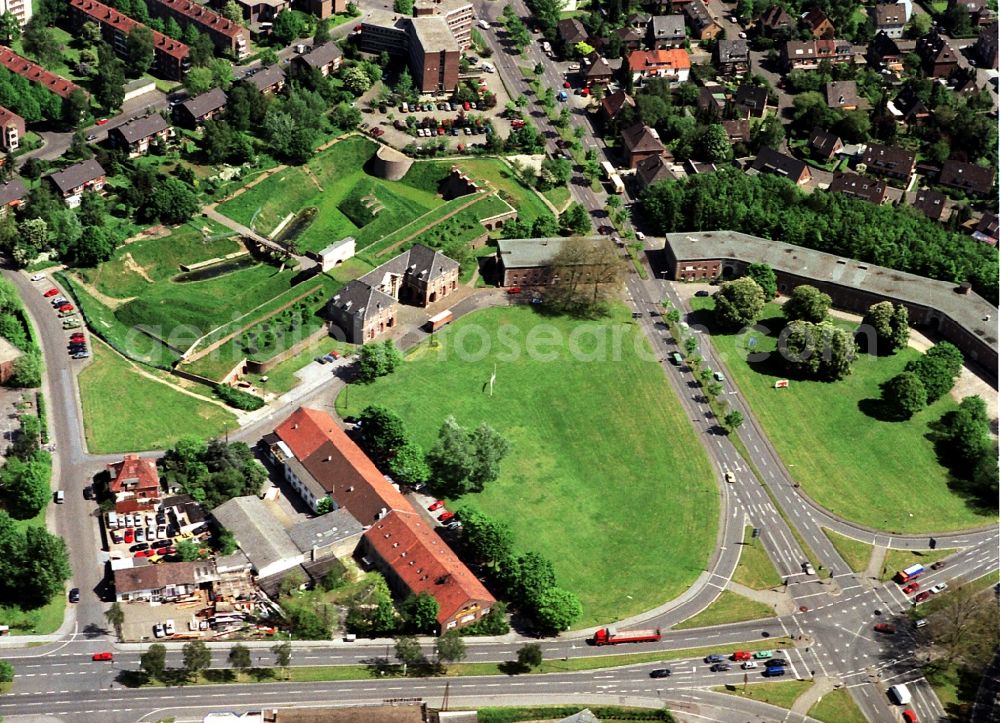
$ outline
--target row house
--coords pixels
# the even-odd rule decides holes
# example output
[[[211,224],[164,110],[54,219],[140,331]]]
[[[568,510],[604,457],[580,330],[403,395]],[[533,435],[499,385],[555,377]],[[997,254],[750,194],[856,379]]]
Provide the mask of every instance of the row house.
[[[634,83],[640,85],[645,78],[658,77],[666,78],[675,83],[686,82],[690,74],[691,64],[689,54],[683,49],[671,49],[670,50],[634,51],[628,55],[628,68]]]
[[[260,93],[264,95],[273,95],[284,88],[286,80],[286,73],[279,65],[272,65],[264,68],[260,69],[252,75],[244,77],[243,81],[254,87]]]
[[[151,15],[165,21],[172,18],[183,28],[193,26],[200,32],[208,35],[217,49],[239,60],[249,55],[249,41],[246,28],[224,17],[205,6],[189,0],[150,0],[147,4]]]
[[[691,37],[699,41],[714,40],[722,31],[722,27],[713,18],[708,6],[701,0],[692,0],[684,9],[685,15],[691,28]]]
[[[25,202],[28,193],[27,189],[19,177],[15,177],[8,181],[0,183],[0,217],[4,216],[12,209],[16,209]]]
[[[935,78],[948,78],[958,66],[958,55],[946,38],[935,31],[931,31],[928,35],[918,40],[916,51],[921,59],[923,67],[928,77]]]
[[[687,39],[684,16],[679,14],[653,16],[650,20],[648,27],[648,46],[653,49],[660,49],[683,48]]]
[[[884,182],[868,178],[859,174],[838,172],[834,176],[829,188],[829,192],[841,194],[877,205],[884,205],[888,200],[888,187]]]
[[[835,154],[845,147],[840,137],[833,133],[821,128],[815,128],[810,135],[808,142],[808,147],[813,157],[825,161],[831,160]]]
[[[147,154],[151,145],[156,142],[164,142],[171,136],[171,128],[165,119],[157,112],[134,120],[112,129],[108,134],[108,140],[112,147],[126,151],[130,159],[136,157]]]
[[[120,57],[127,57],[126,43],[128,36],[134,29],[145,26],[114,9],[95,0],[70,0],[70,18],[75,29],[79,31],[86,22],[95,22],[100,28],[104,39]],[[189,46],[151,29],[154,43],[154,59],[150,73],[168,80],[181,81],[189,66]]]
[[[726,77],[738,77],[750,71],[750,52],[746,39],[734,38],[736,39],[722,39],[717,42],[714,52],[714,59],[720,74]]]
[[[178,124],[190,129],[197,129],[206,121],[214,118],[224,111],[228,99],[224,91],[220,88],[213,89],[188,100],[175,107],[174,116]]]
[[[752,172],[775,175],[790,180],[797,185],[803,185],[811,181],[811,173],[809,167],[802,161],[765,146],[760,150],[751,167]]]
[[[73,165],[46,177],[53,185],[56,191],[69,208],[75,208],[80,205],[83,193],[88,190],[100,193],[104,188],[106,181],[106,173],[102,166],[94,159],[89,159]]]
[[[47,70],[41,66],[5,47],[0,46],[0,63],[9,70],[31,82],[42,86],[51,92],[65,99],[77,91],[87,95],[85,91],[77,85],[66,79]]]
[[[772,37],[779,35],[789,34],[795,29],[795,22],[791,15],[781,5],[772,5],[757,19],[757,24],[763,34]]]
[[[868,45],[866,59],[875,70],[880,71],[884,69],[896,74],[900,74],[904,71],[903,58],[903,53],[894,39],[883,32],[878,32]]]
[[[328,76],[339,68],[343,59],[343,55],[335,41],[330,41],[313,48],[309,52],[294,56],[290,62],[293,68],[302,71],[318,70],[324,76]]]
[[[825,14],[818,8],[814,7],[802,15],[800,19],[803,27],[810,32],[815,39],[832,39],[835,33],[835,29],[833,24]]]
[[[621,131],[623,145],[626,155],[627,164],[630,169],[636,168],[639,162],[650,157],[663,155],[665,149],[655,129],[649,127],[641,123],[638,123]]]
[[[981,196],[988,196],[993,188],[995,173],[993,169],[987,168],[971,163],[954,160],[948,160],[943,164],[939,179],[939,184],[952,188],[958,189],[970,194]]]
[[[908,185],[916,166],[916,156],[912,153],[901,148],[874,143],[869,143],[862,155],[861,161],[869,173],[879,176],[891,178],[902,182],[904,186]]]
[[[4,151],[11,152],[18,149],[20,144],[20,140],[24,135],[26,131],[26,126],[24,118],[10,110],[4,107],[0,106],[0,146]]]
[[[826,60],[836,64],[854,62],[853,46],[849,41],[829,39],[822,39],[810,41],[787,41],[782,47],[782,60],[786,70],[813,70],[819,67],[820,62]]]

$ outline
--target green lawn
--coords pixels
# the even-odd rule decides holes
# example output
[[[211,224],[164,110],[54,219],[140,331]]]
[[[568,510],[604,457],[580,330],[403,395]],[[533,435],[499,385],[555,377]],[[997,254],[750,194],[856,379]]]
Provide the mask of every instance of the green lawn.
[[[808,712],[809,716],[825,723],[866,723],[867,720],[855,703],[846,689],[842,688],[825,694]]]
[[[615,308],[614,318],[594,323],[538,314],[529,306],[482,310],[449,326],[435,338],[436,348],[424,343],[409,353],[403,369],[368,386],[354,386],[337,400],[340,414],[357,414],[366,404],[377,403],[399,412],[417,442],[430,449],[445,418],[451,415],[468,428],[487,420],[510,441],[511,451],[503,463],[500,478],[481,493],[456,501],[473,503],[511,526],[518,550],[537,550],[554,562],[560,586],[578,593],[585,607],[580,627],[616,620],[646,610],[686,589],[703,570],[715,540],[719,501],[711,468],[658,364],[651,357],[641,358],[635,349],[648,353],[646,342],[623,308]],[[495,395],[490,397],[485,387],[496,365]],[[579,353],[569,354],[568,339]]]
[[[918,563],[926,567],[939,560],[954,554],[956,550],[949,550],[937,549],[935,550],[889,550],[886,555],[880,580],[885,581],[890,579],[899,571]]]
[[[840,555],[854,572],[862,572],[866,569],[874,548],[869,544],[852,539],[823,527],[823,531]]]
[[[189,435],[204,438],[222,434],[227,428],[236,429],[236,416],[217,405],[201,401],[141,375],[127,362],[99,341],[93,341],[92,346],[93,362],[78,376],[84,417],[85,434],[89,453],[97,454],[167,448],[182,436]]]
[[[746,686],[740,685],[729,685],[714,687],[712,690],[777,706],[786,709],[790,709],[797,698],[814,685],[812,681],[787,680],[780,682],[755,682]]]
[[[561,211],[567,206],[570,200],[570,193],[568,188],[564,186],[559,186],[543,192],[544,197],[558,210]]]
[[[47,635],[56,631],[63,621],[66,604],[66,595],[60,591],[46,605],[29,610],[25,610],[16,605],[0,605],[0,623],[8,625],[13,635]],[[49,508],[46,504],[34,517],[26,519],[12,519],[13,527],[22,532],[31,527],[46,528],[46,514]]]
[[[751,538],[752,526],[746,526],[739,562],[733,576],[733,581],[751,588],[761,590],[782,584],[782,579],[775,569],[761,544]]]
[[[774,617],[776,613],[771,606],[747,598],[728,590],[723,590],[717,599],[704,610],[692,617],[672,627],[673,630],[679,630],[712,626],[721,624]]]
[[[788,389],[774,390],[774,382],[785,376],[766,361],[748,364],[743,339],[731,334],[712,334],[712,339],[740,390],[793,475],[811,497],[831,512],[872,527],[902,532],[958,529],[989,524],[996,519],[995,510],[976,510],[950,488],[948,473],[938,462],[931,441],[927,439],[928,425],[956,406],[948,395],[906,422],[884,422],[861,411],[880,396],[879,385],[899,373],[919,352],[909,348],[891,357],[860,356],[848,378],[834,383],[793,380]],[[773,352],[782,322],[778,305],[767,306],[761,323],[773,331],[769,336],[757,335],[756,352]],[[710,299],[694,298],[691,306],[707,310],[715,303]],[[712,316],[705,310],[699,316],[710,322]]]

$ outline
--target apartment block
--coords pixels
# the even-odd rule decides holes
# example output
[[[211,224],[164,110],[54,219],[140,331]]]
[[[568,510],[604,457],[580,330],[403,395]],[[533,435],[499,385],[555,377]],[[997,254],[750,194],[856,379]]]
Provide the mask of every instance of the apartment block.
[[[464,0],[417,0],[414,5],[414,16],[421,17],[438,16],[442,17],[462,51],[468,50],[471,45],[471,30],[475,20],[475,11],[472,5]]]
[[[208,35],[217,49],[238,59],[246,57],[249,53],[247,30],[242,26],[227,19],[210,9],[190,0],[149,0],[148,7],[151,15],[166,20],[172,17],[183,29],[193,24],[198,31]]]
[[[24,135],[26,131],[26,126],[24,118],[4,107],[0,106],[0,147],[5,151],[13,151],[18,149],[20,140]]]
[[[420,17],[398,19],[394,26],[387,26],[370,23],[362,23],[360,46],[363,51],[374,53],[385,51],[395,55],[406,54],[415,83],[423,93],[450,92],[457,86],[461,48],[442,15],[425,15]]]
[[[14,52],[8,48],[0,46],[0,63],[10,71],[44,87],[62,98],[67,98],[76,90],[86,93],[83,89],[70,81],[45,69],[41,66]]]
[[[8,11],[18,19],[19,25],[23,28],[26,23],[30,20],[33,14],[32,0],[0,0],[0,15]]]

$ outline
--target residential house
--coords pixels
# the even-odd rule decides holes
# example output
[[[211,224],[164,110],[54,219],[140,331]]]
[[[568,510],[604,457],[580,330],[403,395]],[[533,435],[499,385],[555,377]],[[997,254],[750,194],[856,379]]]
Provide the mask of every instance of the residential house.
[[[914,154],[898,147],[874,143],[870,143],[864,152],[861,160],[868,172],[874,175],[887,177],[901,181],[904,186],[908,185],[916,165],[916,159]]]
[[[884,205],[888,199],[888,187],[884,182],[871,179],[861,175],[847,172],[837,172],[834,176],[829,188],[830,193],[837,193],[866,201],[875,205]]]
[[[315,47],[307,53],[293,56],[290,63],[295,70],[306,70],[317,69],[323,76],[327,76],[339,68],[343,59],[343,54],[335,41],[331,41]]]
[[[878,4],[899,5],[903,13],[904,23],[909,22],[912,16],[913,9],[912,8],[912,0],[876,0]]]
[[[361,549],[364,558],[383,574],[390,587],[402,597],[413,595],[430,594],[438,603],[437,627],[441,633],[471,624],[488,613],[496,601],[479,580],[459,559],[427,520],[411,509],[395,510],[376,522],[363,536]]]
[[[641,123],[637,123],[632,126],[624,129],[621,132],[628,168],[633,169],[644,159],[653,156],[658,156],[664,153],[665,149],[655,129],[649,127]]]
[[[497,242],[496,264],[500,271],[502,287],[543,286],[552,284],[555,276],[552,263],[565,246],[568,238],[562,237],[534,239],[502,239]],[[588,237],[584,239],[596,247],[610,243],[606,237]],[[580,262],[579,276],[586,280],[590,276],[585,262]]]
[[[798,185],[803,185],[811,180],[811,173],[808,166],[804,162],[765,146],[761,148],[756,158],[751,166],[751,170],[757,173],[765,173],[775,175],[789,179]]]
[[[650,51],[642,50],[634,51],[628,55],[627,62],[635,84],[640,85],[645,78],[654,77],[662,77],[676,83],[687,82],[690,72],[691,64],[689,54],[683,49],[670,49],[668,50],[654,50]]]
[[[68,98],[73,93],[78,90],[86,96],[86,92],[80,87],[66,79],[47,70],[41,66],[14,52],[8,48],[0,46],[0,64],[15,74],[20,76],[33,83],[40,85],[49,91],[64,99]]]
[[[835,134],[820,128],[815,128],[812,132],[808,141],[808,146],[813,157],[825,161],[829,161],[839,151],[844,147],[842,140]]]
[[[581,42],[587,42],[589,39],[589,34],[580,20],[575,17],[561,20],[557,24],[557,33],[559,38],[567,49],[571,49]]]
[[[758,20],[758,25],[764,34],[771,37],[778,35],[787,34],[791,33],[794,29],[795,23],[793,19],[781,5],[773,5],[766,10]]]
[[[825,14],[819,8],[814,7],[802,15],[800,19],[803,27],[811,33],[814,38],[818,39],[822,38],[826,39],[833,38],[835,33],[835,29],[833,24]]]
[[[748,143],[751,135],[749,119],[741,118],[742,119],[724,120],[721,123],[726,132],[731,143]]]
[[[946,210],[947,198],[943,193],[930,189],[920,189],[916,193],[912,206],[929,218],[936,221],[941,221],[945,210]]]
[[[18,149],[20,144],[20,140],[24,135],[26,131],[26,126],[24,118],[10,110],[4,107],[0,106],[0,146],[4,151],[11,152]]]
[[[608,85],[612,80],[615,74],[615,70],[607,59],[594,53],[583,61],[583,67],[580,72],[586,86],[600,85]]]
[[[921,58],[924,69],[929,78],[947,78],[958,66],[958,55],[949,42],[945,37],[932,30],[928,35],[918,40],[916,51]]]
[[[819,39],[815,41],[816,53],[816,57],[818,61],[827,60],[835,64],[850,64],[855,62],[855,56],[853,44],[849,41],[833,39]]]
[[[282,12],[291,9],[289,0],[234,0],[241,9],[242,15],[253,34],[267,35],[270,30],[265,24],[269,23],[273,24],[274,19]]]
[[[995,21],[990,24],[985,26],[981,30],[974,49],[979,67],[983,68],[996,70],[998,67],[998,23]]]
[[[866,56],[867,60],[875,70],[887,69],[892,73],[899,74],[903,72],[903,54],[895,40],[882,32],[878,32],[868,46]]]
[[[112,147],[127,151],[128,157],[132,158],[146,154],[153,143],[157,141],[165,142],[171,133],[170,126],[158,112],[138,118],[108,131],[108,140]]]
[[[709,9],[703,0],[693,0],[684,7],[684,12],[691,29],[691,38],[702,41],[715,39],[722,30],[722,26],[715,22]]]
[[[939,180],[941,185],[962,190],[969,194],[981,196],[988,196],[992,190],[995,176],[995,170],[974,164],[955,160],[948,160],[943,164]]]
[[[115,569],[113,574],[116,602],[139,601],[160,603],[176,601],[187,597],[197,591],[201,585],[214,581],[217,577],[213,561],[197,561],[139,565],[129,568]]]
[[[159,499],[161,495],[161,487],[155,458],[129,454],[124,457],[122,461],[106,465],[109,477],[108,490],[114,498],[116,503],[127,499],[146,500],[152,500]]]
[[[83,193],[87,190],[102,192],[106,181],[106,172],[95,159],[89,159],[75,164],[46,177],[54,186],[57,192],[64,200],[67,206],[74,209],[80,205]]]
[[[957,6],[965,9],[968,13],[971,21],[974,26],[986,26],[995,20],[995,16],[988,6],[985,0],[949,0],[948,5],[949,10]]]
[[[669,157],[661,154],[661,155],[647,157],[637,163],[635,178],[640,189],[644,189],[655,183],[668,180],[678,180],[677,174],[670,168]]]
[[[972,236],[977,240],[992,246],[998,246],[998,228],[1000,224],[997,213],[985,213],[980,220],[973,231]]]
[[[930,117],[930,110],[911,88],[906,88],[899,96],[891,102],[898,113],[897,120],[907,125],[920,125]]]
[[[253,75],[245,76],[242,80],[251,85],[260,93],[264,95],[273,95],[284,88],[286,80],[286,73],[281,67],[275,64],[258,70]]]
[[[737,89],[733,99],[734,111],[737,117],[748,118],[762,118],[766,117],[768,105],[768,92],[766,88],[745,84]]]
[[[9,209],[15,209],[21,205],[29,193],[20,178],[15,177],[10,180],[0,184],[0,217],[6,215]]]
[[[726,87],[714,82],[710,82],[703,86],[699,86],[699,94],[697,106],[699,110],[704,113],[708,113],[710,117],[720,117],[724,112],[730,99],[728,91]]]
[[[855,58],[852,44],[848,41],[829,39],[819,39],[810,41],[787,41],[782,47],[781,52],[783,64],[786,70],[813,70],[819,67],[819,63],[823,60],[827,60],[834,64],[853,63]]]
[[[714,60],[721,75],[725,77],[735,77],[740,76],[748,72],[750,67],[750,53],[746,39],[736,38],[734,39],[721,39],[716,44],[714,52]]]
[[[644,29],[638,29],[630,25],[626,25],[614,31],[615,35],[619,38],[622,48],[626,50],[635,50],[642,47],[646,39],[647,34]]]
[[[179,124],[191,129],[198,129],[206,120],[210,120],[222,113],[225,108],[228,98],[224,91],[220,88],[213,89],[188,100],[175,107],[175,118]]]
[[[364,343],[395,327],[398,313],[398,301],[389,295],[360,280],[351,280],[330,301],[328,311],[331,318],[331,334],[352,343]]]
[[[612,93],[605,95],[601,102],[600,111],[600,116],[604,123],[608,124],[617,120],[623,108],[628,107],[635,109],[636,105],[634,98],[621,89]]]
[[[661,15],[653,16],[648,27],[648,44],[651,49],[658,49],[683,48],[687,38],[684,16],[679,14]]]
[[[827,83],[825,89],[826,100],[829,108],[851,111],[857,110],[859,105],[856,81],[851,80],[849,81],[832,81]]]
[[[874,7],[875,14],[874,23],[876,32],[880,32],[893,39],[898,39],[903,37],[906,20],[904,7],[900,4],[879,4]]]

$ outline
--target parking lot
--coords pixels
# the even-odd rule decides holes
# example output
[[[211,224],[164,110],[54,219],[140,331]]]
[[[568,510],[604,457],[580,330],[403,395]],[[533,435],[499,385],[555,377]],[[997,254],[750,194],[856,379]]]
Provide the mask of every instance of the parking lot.
[[[204,608],[208,604],[207,595],[199,590],[199,600],[194,602],[157,604],[144,602],[122,603],[122,609],[125,614],[125,620],[123,624],[123,640],[146,642],[157,640],[153,630],[155,626],[169,620],[174,622],[175,637],[195,637],[196,633],[189,630],[189,623],[197,611]],[[159,640],[166,640],[170,637],[163,637]]]

